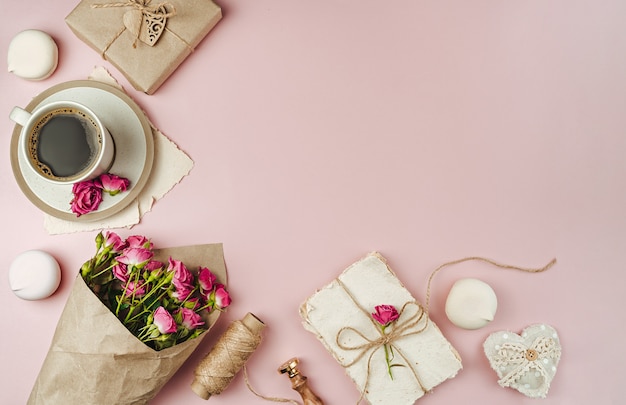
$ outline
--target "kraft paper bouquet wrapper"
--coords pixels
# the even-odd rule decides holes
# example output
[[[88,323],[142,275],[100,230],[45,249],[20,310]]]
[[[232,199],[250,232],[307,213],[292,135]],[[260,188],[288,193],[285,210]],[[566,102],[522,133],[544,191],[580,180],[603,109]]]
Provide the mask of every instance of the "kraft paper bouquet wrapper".
[[[221,8],[210,0],[132,0],[82,0],[65,19],[73,33],[121,71],[136,89],[152,95],[191,53],[222,17]],[[156,22],[149,31],[146,23],[142,21],[154,14],[154,9],[163,3],[164,7],[155,17]],[[141,32],[142,37],[152,38],[144,42],[135,35],[135,29]],[[164,17],[164,25],[157,21]]]
[[[384,258],[379,253],[371,253],[346,269],[339,277],[307,299],[300,309],[304,327],[316,336],[352,379],[363,397],[372,404],[410,405],[440,383],[455,376],[462,367],[459,355],[438,329],[388,266]],[[372,321],[371,314],[375,306],[385,304],[395,306],[401,314],[396,325],[410,326],[393,341],[394,353],[393,362],[403,366],[392,367],[393,379],[388,374],[384,348],[375,341],[381,337],[380,328]]]
[[[207,335],[208,330],[195,338],[160,351],[153,350],[130,333],[126,328],[89,288],[79,274],[60,318],[49,350],[28,401],[28,405],[130,405],[145,404],[153,398],[183,364]],[[208,244],[155,250],[155,259],[167,262],[169,257],[183,261],[189,269],[201,266],[210,268],[220,282],[226,285],[226,271],[221,244]],[[215,324],[219,316],[219,311],[214,311],[204,319],[209,329]]]

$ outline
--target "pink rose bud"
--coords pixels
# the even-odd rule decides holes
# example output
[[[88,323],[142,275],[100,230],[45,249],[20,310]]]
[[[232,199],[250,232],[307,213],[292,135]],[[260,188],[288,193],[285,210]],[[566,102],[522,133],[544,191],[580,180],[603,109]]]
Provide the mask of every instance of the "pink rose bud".
[[[154,319],[153,321],[156,326],[161,334],[167,334],[176,332],[177,326],[172,316],[164,307],[160,306],[155,310],[154,315]]]
[[[187,329],[192,330],[199,326],[204,325],[204,322],[199,314],[192,310],[184,307],[182,307],[179,311],[181,318],[181,325]]]
[[[376,321],[383,326],[386,326],[400,317],[395,307],[391,305],[379,305],[375,307],[375,313],[370,314]]]
[[[207,268],[200,268],[198,275],[198,281],[201,288],[203,292],[210,292],[213,288],[216,281],[216,276]]]
[[[144,236],[138,235],[132,235],[127,238],[126,241],[128,245],[128,247],[134,248],[138,248],[151,249],[153,248],[151,241]]]
[[[221,284],[216,287],[215,292],[215,303],[218,308],[223,309],[229,306],[231,302],[231,300],[230,296],[228,292],[223,285],[222,286]]]
[[[182,302],[188,299],[193,292],[195,288],[191,285],[183,284],[181,284],[177,286],[175,284],[176,291],[172,293],[172,296]]]
[[[102,174],[93,182],[103,190],[113,196],[128,189],[130,183],[128,179],[120,177],[116,175],[112,174]]]
[[[117,263],[119,264],[114,265],[112,269],[113,276],[117,279],[125,283],[128,281],[129,275],[128,269],[126,265],[122,263]]]
[[[178,290],[193,290],[194,277],[192,273],[187,269],[183,262],[169,258],[169,262],[168,271],[173,271],[174,273],[172,282],[177,289]]]
[[[110,250],[111,252],[116,253],[120,252],[127,246],[120,236],[113,232],[107,231],[104,236],[103,247]]]

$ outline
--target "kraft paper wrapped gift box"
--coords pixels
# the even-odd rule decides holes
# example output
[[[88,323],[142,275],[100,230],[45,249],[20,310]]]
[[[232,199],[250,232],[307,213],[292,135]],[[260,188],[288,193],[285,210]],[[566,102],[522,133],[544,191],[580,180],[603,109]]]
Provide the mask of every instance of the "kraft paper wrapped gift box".
[[[135,88],[148,94],[153,94],[190,54],[222,17],[221,8],[210,0],[169,0],[163,3],[149,0],[82,0],[64,20],[75,35],[94,49],[123,73]]]
[[[300,309],[304,327],[315,335],[355,382],[360,393],[372,404],[410,405],[434,387],[457,374],[462,367],[459,355],[428,316],[424,309],[411,295],[388,266],[384,258],[375,251],[349,267],[333,281],[307,299]],[[394,328],[398,328],[398,334],[391,343],[394,356],[392,363],[402,365],[392,368],[393,380],[388,373],[383,344],[383,336],[378,325],[371,316],[375,306],[384,304],[394,305],[401,315],[385,333],[393,333]]]

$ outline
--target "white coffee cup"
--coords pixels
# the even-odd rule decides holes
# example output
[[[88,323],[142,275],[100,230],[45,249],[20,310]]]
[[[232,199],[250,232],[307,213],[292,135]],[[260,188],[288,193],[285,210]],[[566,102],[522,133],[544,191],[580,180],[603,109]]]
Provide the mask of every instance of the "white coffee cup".
[[[109,170],[114,160],[115,150],[113,138],[96,114],[86,106],[73,101],[55,101],[38,106],[34,111],[29,112],[19,107],[14,107],[10,114],[10,119],[22,126],[20,134],[19,148],[30,168],[40,177],[55,184],[71,184],[96,178]]]

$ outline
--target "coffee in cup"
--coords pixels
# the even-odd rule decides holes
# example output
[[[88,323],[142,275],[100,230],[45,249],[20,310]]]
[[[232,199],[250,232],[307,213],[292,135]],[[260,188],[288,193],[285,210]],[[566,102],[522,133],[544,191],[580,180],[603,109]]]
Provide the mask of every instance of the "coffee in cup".
[[[22,126],[20,145],[26,161],[35,173],[46,180],[60,184],[70,184],[95,178],[109,169],[112,164],[114,156],[114,145],[111,135],[96,115],[87,107],[76,102],[61,101],[43,104],[31,113],[18,107],[14,108],[10,115],[11,119]]]

